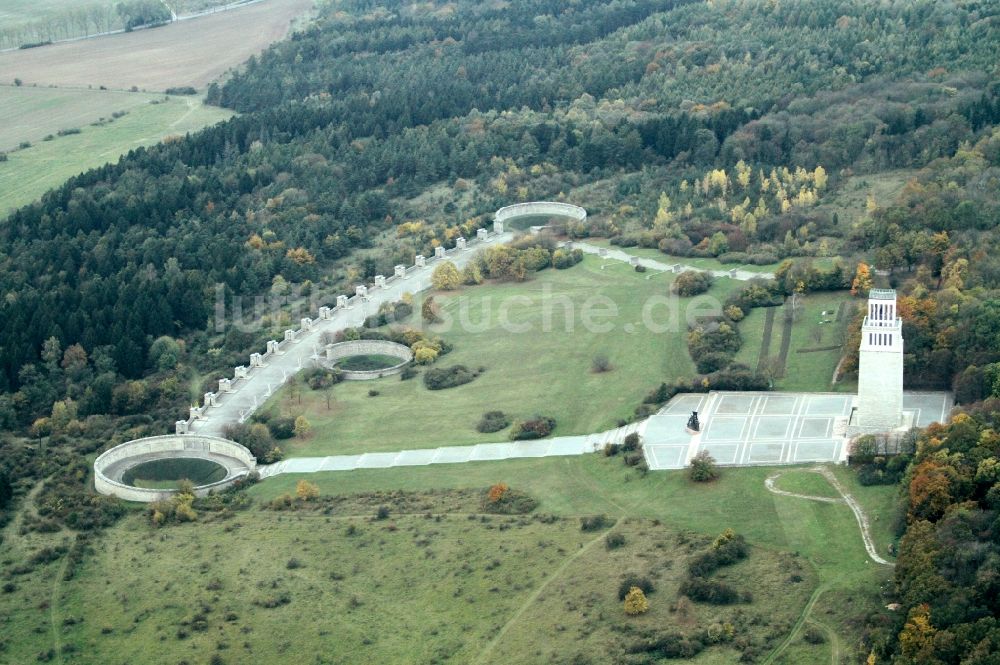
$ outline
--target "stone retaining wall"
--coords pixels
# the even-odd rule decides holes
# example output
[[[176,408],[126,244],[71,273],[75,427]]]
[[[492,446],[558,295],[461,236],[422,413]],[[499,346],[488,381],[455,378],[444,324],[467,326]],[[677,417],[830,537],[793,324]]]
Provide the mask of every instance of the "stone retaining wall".
[[[343,378],[347,380],[369,380],[399,374],[407,364],[413,360],[413,351],[407,346],[386,340],[355,340],[326,345],[326,363],[331,366],[339,360],[350,357],[368,355],[384,355],[398,358],[402,361],[393,367],[377,370],[357,371],[341,370]]]
[[[496,211],[494,218],[497,222],[504,222],[518,217],[529,216],[555,216],[568,217],[581,222],[586,220],[587,213],[584,208],[570,204],[558,202],[540,202],[529,202],[516,204],[504,207]]]
[[[195,488],[195,494],[200,497],[225,488],[256,470],[256,459],[248,449],[237,443],[222,438],[199,435],[165,435],[134,440],[119,445],[101,454],[94,462],[95,476],[95,488],[99,493],[137,502],[149,502],[169,498],[176,490],[151,489],[134,487],[107,476],[104,472],[113,464],[133,457],[163,453],[190,452],[192,458],[212,459],[216,457],[223,457],[243,463],[245,468],[242,472],[232,473],[232,462],[221,464],[228,469],[227,477],[217,482]]]
[[[263,353],[252,353],[249,358],[249,364],[235,367],[233,371],[233,378],[220,377],[218,391],[206,393],[201,406],[191,406],[186,418],[175,422],[175,433],[179,435],[191,433],[196,422],[208,417],[209,409],[228,399],[226,395],[236,392],[251,379],[257,370],[266,366],[273,357],[283,355],[293,345],[299,344],[311,333],[318,330],[340,310],[351,309],[369,300],[373,291],[393,287],[401,281],[409,279],[415,271],[430,269],[434,262],[445,260],[490,242],[503,235],[503,222],[495,222],[492,233],[484,228],[477,230],[476,237],[471,239],[457,238],[453,248],[437,247],[433,256],[427,257],[420,255],[415,257],[413,266],[396,265],[392,276],[376,275],[373,284],[357,284],[353,295],[341,294],[336,297],[336,303],[321,307],[314,318],[302,318],[299,329],[286,329],[281,340],[269,340]],[[357,379],[374,378],[387,373],[385,369],[369,377],[359,376],[365,373],[357,373]],[[253,408],[241,414],[239,422],[243,422],[257,407],[256,403]],[[555,203],[551,205],[564,206],[569,204]]]

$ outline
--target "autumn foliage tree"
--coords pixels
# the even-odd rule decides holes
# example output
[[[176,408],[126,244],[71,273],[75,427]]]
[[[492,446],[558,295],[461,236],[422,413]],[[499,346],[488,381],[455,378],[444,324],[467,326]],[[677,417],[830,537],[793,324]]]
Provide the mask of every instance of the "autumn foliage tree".
[[[462,283],[463,279],[461,273],[453,262],[449,261],[444,261],[435,268],[432,274],[432,283],[435,289],[442,290],[453,290],[458,288]]]
[[[317,485],[303,479],[297,482],[296,487],[296,497],[302,501],[309,501],[317,499],[320,493]]]
[[[428,296],[423,302],[421,308],[421,314],[424,322],[430,324],[435,323],[440,321],[440,317],[438,311],[438,307],[433,296]]]
[[[633,586],[626,595],[624,601],[624,610],[627,615],[634,616],[647,612],[649,608],[649,604],[643,591],[638,586]]]
[[[855,276],[852,282],[851,290],[851,294],[855,296],[860,295],[866,295],[873,287],[873,281],[870,268],[866,263],[860,262],[857,267]]]
[[[509,486],[505,483],[501,482],[491,486],[488,492],[488,500],[492,503],[496,503],[502,500],[509,490]]]
[[[941,517],[954,499],[951,492],[951,476],[955,475],[954,470],[949,467],[941,465],[935,460],[926,460],[915,468],[909,488],[909,509],[908,516],[911,521],[922,519],[935,520]]]

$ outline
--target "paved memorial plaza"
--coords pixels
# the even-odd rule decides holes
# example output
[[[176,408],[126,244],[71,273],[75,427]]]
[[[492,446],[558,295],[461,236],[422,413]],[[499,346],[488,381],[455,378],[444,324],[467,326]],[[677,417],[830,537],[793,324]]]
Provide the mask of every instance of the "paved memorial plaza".
[[[704,394],[678,394],[657,414],[648,419],[643,430],[644,448],[650,469],[673,469],[685,467],[692,456],[706,449],[722,465],[784,464],[845,461],[847,456],[847,425],[857,399],[857,395],[836,393],[718,392]],[[905,392],[902,406],[912,426],[925,426],[935,421],[945,422],[952,405],[949,393]],[[692,411],[698,411],[702,431],[692,435],[684,429]]]

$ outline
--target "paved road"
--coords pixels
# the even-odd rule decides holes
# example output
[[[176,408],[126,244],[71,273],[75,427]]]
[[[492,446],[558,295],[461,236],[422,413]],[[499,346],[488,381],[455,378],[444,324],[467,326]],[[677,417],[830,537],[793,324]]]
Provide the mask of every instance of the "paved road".
[[[729,270],[713,270],[707,271],[695,266],[677,263],[667,263],[656,260],[644,258],[638,258],[638,264],[648,268],[668,272],[692,270],[711,273],[716,277],[726,277],[742,281],[747,281],[757,278],[770,279],[774,277],[773,273],[741,270],[737,267]],[[572,241],[572,247],[581,249],[584,253],[593,254],[598,254],[602,251],[606,252],[605,258],[629,263],[635,256],[618,249],[601,247],[584,242]]]
[[[208,408],[205,414],[207,418],[195,420],[190,427],[190,432],[223,437],[226,425],[242,422],[268,399],[291,376],[317,358],[320,351],[322,335],[361,325],[366,317],[377,312],[381,303],[398,301],[405,292],[416,293],[430,287],[432,271],[440,260],[428,258],[426,268],[409,267],[406,279],[395,279],[388,282],[385,288],[369,288],[369,300],[361,303],[356,297],[351,308],[334,310],[332,318],[328,320],[314,319],[313,330],[300,333],[296,342],[282,342],[280,353],[267,356],[265,367],[251,369],[248,378],[234,382],[235,391],[231,393],[220,393],[217,398],[217,406]],[[475,256],[477,249],[493,244],[509,242],[514,234],[508,233],[499,236],[491,233],[486,241],[470,241],[467,250],[450,250],[446,258],[461,268]]]

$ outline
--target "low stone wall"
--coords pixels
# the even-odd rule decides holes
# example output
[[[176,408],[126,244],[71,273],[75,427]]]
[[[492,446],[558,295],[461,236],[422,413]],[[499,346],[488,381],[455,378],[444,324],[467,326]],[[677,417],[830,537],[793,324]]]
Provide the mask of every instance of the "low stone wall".
[[[554,216],[567,217],[581,222],[586,220],[587,213],[584,208],[570,204],[558,202],[530,202],[515,204],[498,209],[494,216],[494,220],[502,223],[519,217],[530,216]]]
[[[384,355],[399,358],[402,362],[392,367],[378,370],[358,371],[351,371],[341,370],[344,380],[369,380],[399,374],[413,359],[413,351],[407,346],[386,340],[354,340],[326,345],[326,363],[332,367],[337,361],[348,357],[370,355]]]
[[[105,472],[118,462],[141,456],[153,456],[162,453],[164,457],[186,457],[206,459],[218,462],[228,470],[226,478],[211,484],[195,487],[195,494],[200,497],[225,488],[256,470],[256,459],[248,449],[237,443],[221,438],[194,434],[188,435],[165,435],[134,440],[119,445],[101,454],[94,462],[95,478],[95,489],[101,494],[115,496],[129,501],[148,502],[170,498],[177,490],[150,489],[134,487],[121,482],[120,475],[130,467],[122,466],[113,478]],[[234,471],[234,461],[243,465],[242,469]]]

